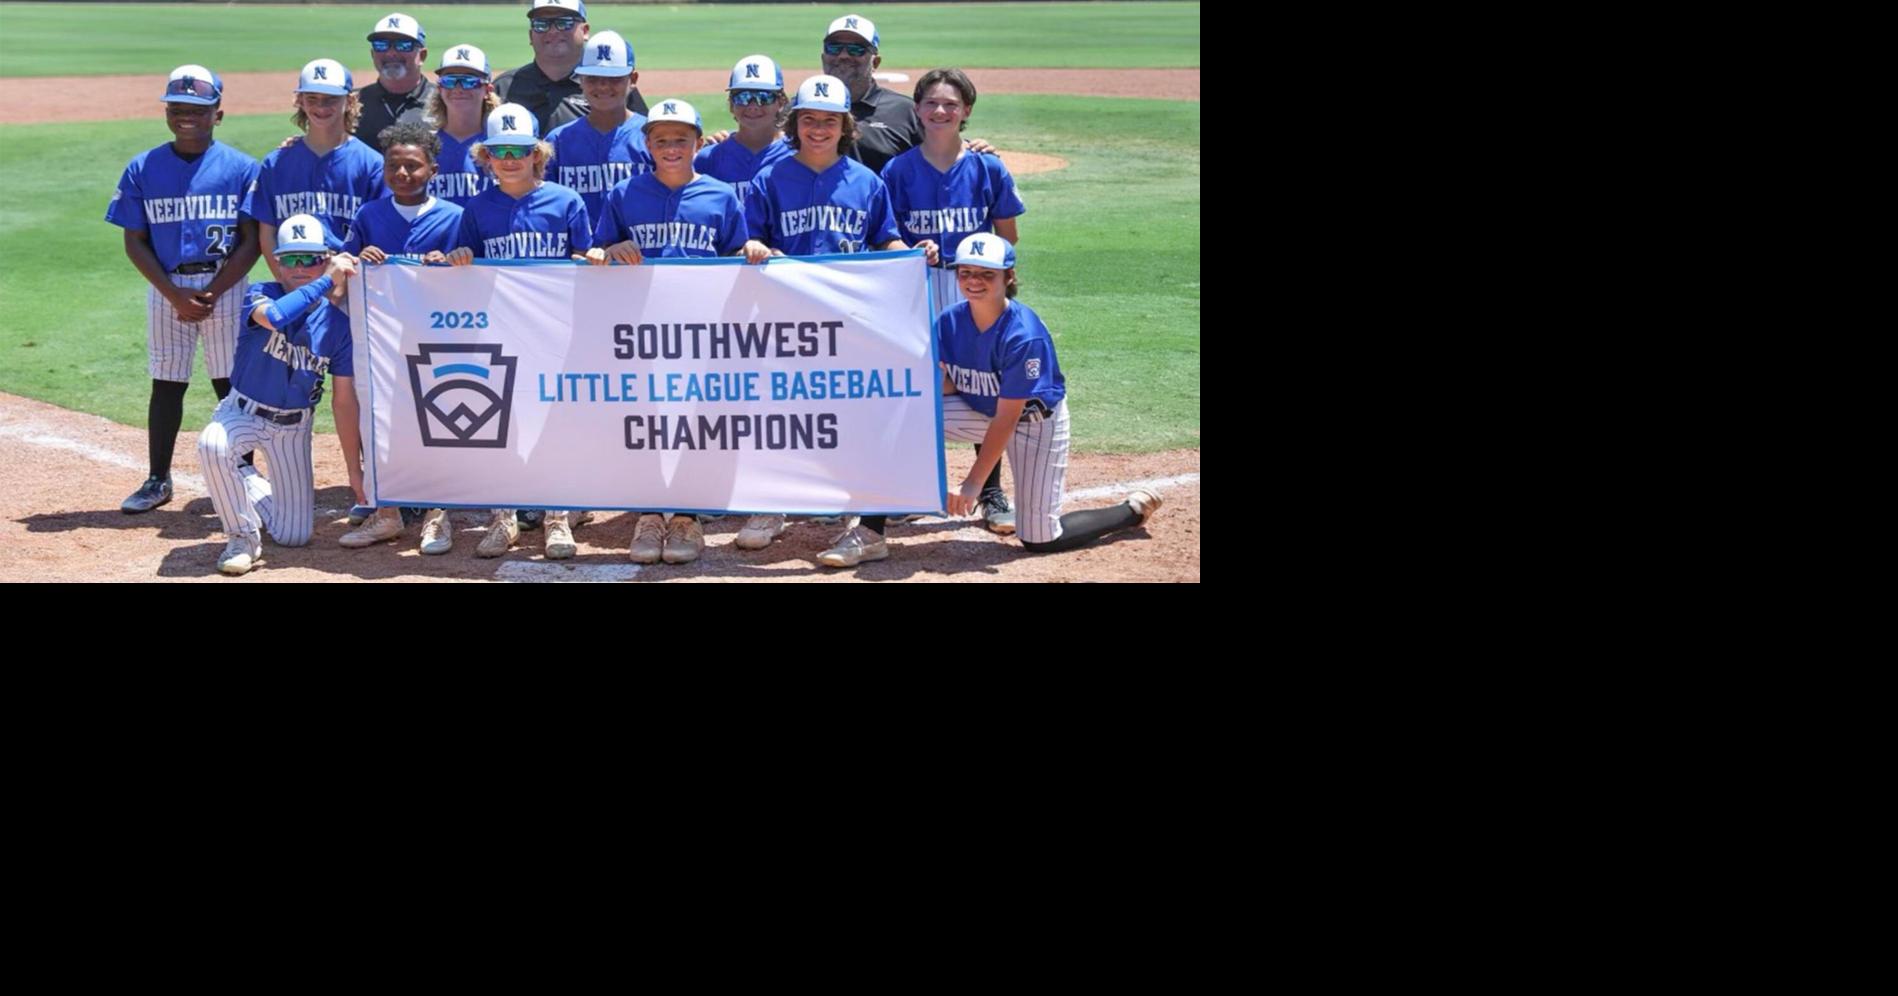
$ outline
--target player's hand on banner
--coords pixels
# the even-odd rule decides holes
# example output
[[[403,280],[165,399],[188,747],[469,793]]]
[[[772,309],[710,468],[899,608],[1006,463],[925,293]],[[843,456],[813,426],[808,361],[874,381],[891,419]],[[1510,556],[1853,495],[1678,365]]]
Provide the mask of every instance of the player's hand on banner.
[[[643,255],[637,244],[630,240],[626,240],[606,247],[605,254],[613,260],[624,265],[638,265],[643,262]]]
[[[327,270],[328,274],[336,285],[340,287],[351,277],[358,273],[360,264],[355,257],[347,253],[337,253],[330,258]]]
[[[925,250],[926,262],[933,267],[938,264],[940,259],[939,247],[933,240],[923,239],[910,248],[919,248]]]
[[[984,139],[967,139],[964,147],[969,151],[981,154],[999,154],[998,149]]]
[[[194,292],[184,288],[175,288],[168,297],[179,319],[184,322],[193,323],[200,321],[210,316],[212,312],[212,305],[198,301]]]
[[[432,250],[423,257],[422,262],[427,265],[448,265],[450,261],[448,255],[439,250]]]
[[[468,247],[459,247],[448,254],[446,260],[450,265],[459,266],[470,265],[474,258],[472,249]]]
[[[361,262],[378,265],[385,263],[388,258],[386,252],[375,246],[365,246],[360,255]]]
[[[962,516],[971,514],[978,503],[983,484],[983,480],[966,480],[962,485],[960,491],[947,493],[947,508],[952,516]]]
[[[742,251],[748,263],[755,264],[760,264],[773,255],[780,255],[777,251],[770,248],[760,241],[755,239],[746,241]]]

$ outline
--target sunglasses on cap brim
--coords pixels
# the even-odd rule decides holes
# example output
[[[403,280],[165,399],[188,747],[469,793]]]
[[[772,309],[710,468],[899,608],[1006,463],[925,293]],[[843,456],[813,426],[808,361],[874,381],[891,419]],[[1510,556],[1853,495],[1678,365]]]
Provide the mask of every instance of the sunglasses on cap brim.
[[[211,81],[188,77],[183,77],[169,81],[165,92],[167,96],[190,96],[214,101],[219,98],[219,91]]]
[[[487,149],[492,157],[508,160],[529,158],[536,150],[536,146],[526,145],[489,145]]]
[[[326,262],[332,254],[326,253],[302,253],[294,252],[281,254],[278,257],[279,262],[287,267],[298,268],[317,265]]]

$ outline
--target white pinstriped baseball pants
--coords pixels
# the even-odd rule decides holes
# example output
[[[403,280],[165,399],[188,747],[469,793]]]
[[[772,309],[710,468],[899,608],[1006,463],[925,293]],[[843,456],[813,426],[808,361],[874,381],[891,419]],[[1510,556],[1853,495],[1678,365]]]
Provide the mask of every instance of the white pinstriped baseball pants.
[[[1060,510],[1064,498],[1070,436],[1070,422],[1065,399],[1050,416],[1037,422],[1019,421],[1007,444],[1006,454],[1015,486],[1014,502],[1018,537],[1025,543],[1049,543],[1061,537]],[[945,439],[979,443],[984,439],[992,419],[971,408],[958,393],[943,396],[943,429]]]
[[[315,498],[312,466],[313,410],[296,425],[281,425],[238,409],[236,390],[220,402],[211,421],[200,434],[198,450],[201,470],[215,508],[228,536],[256,536],[261,528],[267,530],[274,541],[283,546],[307,545],[313,532]],[[263,451],[270,478],[242,463],[242,456],[253,450]]]
[[[172,305],[160,295],[157,289],[148,286],[148,344],[150,377],[155,380],[190,382],[198,341],[203,338],[206,369],[212,379],[230,378],[234,363],[234,350],[241,324],[240,313],[245,291],[242,284],[220,295],[210,316],[196,324],[180,321]],[[208,287],[217,273],[184,275],[167,274],[175,286],[198,290]]]
[[[934,293],[933,307],[935,316],[964,300],[959,287],[956,270],[931,267],[927,270]]]

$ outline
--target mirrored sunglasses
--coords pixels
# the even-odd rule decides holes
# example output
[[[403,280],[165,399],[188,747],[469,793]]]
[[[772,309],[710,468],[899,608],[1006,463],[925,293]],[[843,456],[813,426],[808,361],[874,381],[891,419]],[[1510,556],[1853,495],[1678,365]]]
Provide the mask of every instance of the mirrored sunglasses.
[[[396,51],[406,53],[415,51],[418,47],[418,43],[412,39],[400,39],[396,40],[384,39],[370,39],[370,45],[375,53],[386,53],[392,46]]]
[[[496,158],[505,159],[523,159],[528,158],[535,152],[535,146],[507,145],[492,145],[487,147],[490,154]]]
[[[870,52],[870,46],[862,43],[830,42],[824,42],[824,53],[835,56],[846,52],[853,57],[862,57]]]
[[[277,258],[286,267],[298,268],[312,266],[324,263],[330,258],[330,254],[324,253],[284,253]]]
[[[211,81],[187,76],[167,82],[166,95],[193,96],[209,100],[217,100],[218,90]]]
[[[544,33],[550,30],[568,31],[580,23],[580,18],[569,16],[550,18],[531,18],[531,28],[534,33]]]
[[[783,97],[783,91],[745,90],[731,91],[730,97],[731,103],[741,106],[774,104]]]
[[[439,85],[446,89],[463,89],[472,90],[481,88],[487,82],[482,77],[472,75],[457,74],[438,76]]]

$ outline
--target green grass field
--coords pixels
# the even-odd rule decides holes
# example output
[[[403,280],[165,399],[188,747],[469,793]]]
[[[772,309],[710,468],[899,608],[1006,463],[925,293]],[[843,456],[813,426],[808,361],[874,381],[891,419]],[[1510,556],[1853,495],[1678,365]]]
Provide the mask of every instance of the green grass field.
[[[982,98],[969,131],[1006,149],[1060,156],[1070,168],[1018,179],[1030,212],[1021,219],[1023,294],[1052,328],[1073,398],[1077,450],[1138,452],[1199,445],[1199,103],[1192,102],[999,94]],[[0,389],[142,427],[149,387],[144,340],[145,284],[123,255],[120,230],[101,218],[126,159],[169,138],[156,105],[146,121],[0,127]],[[1158,34],[1120,66],[1197,63],[1197,4],[1079,5],[1075,4],[963,8],[910,6],[864,7],[886,38],[905,15],[924,33],[989,12],[1053,17],[1040,25],[1041,59],[1022,49],[1019,65],[1085,65],[1064,42],[1079,32],[1096,34],[1093,20],[1156,7],[1192,29],[1184,44]],[[641,23],[701,34],[711,25],[808,17],[811,7],[623,8]],[[0,73],[14,74],[22,15],[61,11],[70,21],[152,12],[149,7],[0,4]],[[218,137],[260,158],[293,130],[286,115],[228,117]],[[771,48],[737,43],[743,32],[733,28],[719,45],[720,55],[663,63],[682,67],[729,64],[731,51]],[[200,365],[188,403],[187,427],[208,418],[213,397]],[[274,8],[272,11],[339,18],[339,32],[361,20],[365,8]],[[151,72],[162,72],[187,59],[174,42],[149,53]],[[722,94],[678,94],[707,111],[708,128],[721,124]],[[228,14],[264,35],[257,9],[216,7],[193,12]],[[120,32],[71,28],[86,37],[175,37],[158,31]],[[305,56],[293,55],[275,62],[212,68],[294,69]],[[959,60],[969,65],[1010,63],[1003,57],[972,56],[972,39]],[[451,14],[493,16],[516,8],[470,7]],[[430,7],[403,7],[430,27]],[[216,50],[236,52],[243,40],[223,37]],[[588,4],[596,26],[611,4]],[[671,39],[654,38],[653,53],[671,49]],[[128,60],[148,57],[128,41]],[[698,18],[666,23],[659,15]]]

